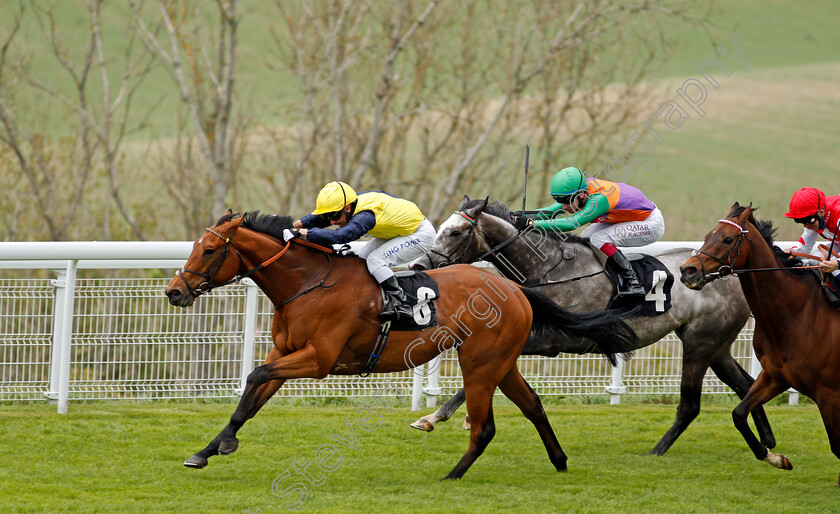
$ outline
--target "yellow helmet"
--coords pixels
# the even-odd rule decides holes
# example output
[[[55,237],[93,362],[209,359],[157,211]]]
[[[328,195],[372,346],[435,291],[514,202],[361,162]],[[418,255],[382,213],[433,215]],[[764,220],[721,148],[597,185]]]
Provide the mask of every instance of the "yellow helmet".
[[[350,204],[357,199],[357,194],[350,186],[343,182],[337,181],[333,181],[324,186],[319,193],[316,200],[316,209],[311,213],[317,215],[335,212],[342,210],[345,206]]]

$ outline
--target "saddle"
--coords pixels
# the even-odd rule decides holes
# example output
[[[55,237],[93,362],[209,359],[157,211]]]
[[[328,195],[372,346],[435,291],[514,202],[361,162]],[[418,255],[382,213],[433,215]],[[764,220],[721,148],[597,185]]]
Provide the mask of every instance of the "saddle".
[[[840,309],[840,279],[830,274],[823,274],[819,269],[812,269],[813,273],[815,273],[823,289],[830,304],[836,309]],[[791,255],[816,261],[824,260],[828,258],[828,245],[822,244],[818,245],[821,257],[804,253],[796,252],[790,252]],[[840,258],[836,252],[832,251],[832,255],[836,258]]]
[[[625,254],[646,292],[646,296],[628,297],[618,297],[619,276],[608,267],[604,270],[610,278],[613,286],[612,295],[607,309],[624,312],[632,310],[636,311],[635,316],[656,316],[668,311],[671,307],[671,291],[674,281],[674,276],[663,263],[651,255],[643,254]]]
[[[391,323],[390,330],[401,331],[411,331],[420,330],[437,325],[436,308],[434,301],[440,297],[438,284],[427,273],[420,271],[407,270],[394,272],[397,280],[413,307],[414,316],[410,318],[402,318]]]

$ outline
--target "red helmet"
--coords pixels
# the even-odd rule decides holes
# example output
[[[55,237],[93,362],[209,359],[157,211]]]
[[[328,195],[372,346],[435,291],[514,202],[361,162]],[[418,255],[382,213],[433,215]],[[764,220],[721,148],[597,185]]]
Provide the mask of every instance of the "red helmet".
[[[805,187],[795,192],[791,199],[788,212],[783,215],[789,218],[804,218],[813,215],[820,209],[826,206],[826,199],[824,193],[818,189],[811,187]]]

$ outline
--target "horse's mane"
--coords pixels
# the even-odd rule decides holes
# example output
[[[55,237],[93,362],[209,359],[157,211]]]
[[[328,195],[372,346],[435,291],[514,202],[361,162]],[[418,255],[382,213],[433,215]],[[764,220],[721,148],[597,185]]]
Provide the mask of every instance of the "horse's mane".
[[[243,216],[244,218],[242,226],[265,234],[281,240],[283,239],[283,230],[292,228],[293,218],[289,216],[283,216],[275,214],[265,214],[258,210],[245,212]],[[220,221],[221,222],[229,215],[224,215]],[[232,215],[226,219],[229,220],[235,215]]]
[[[758,208],[753,208],[748,219],[758,230],[761,236],[772,250],[780,264],[784,267],[789,268],[794,272],[801,273],[811,270],[798,270],[795,268],[801,265],[800,259],[785,252],[775,244],[774,240],[777,230],[770,220],[757,220],[753,214]],[[748,207],[744,206],[738,206],[729,217],[735,217],[740,215]]]
[[[498,202],[491,202],[484,208],[483,212],[497,217],[513,225],[513,215],[506,203]],[[564,242],[586,244],[589,239],[580,237],[574,234],[557,232],[552,230],[544,231],[549,238],[559,242]],[[471,200],[464,205],[461,210],[465,210],[476,206],[484,200]]]

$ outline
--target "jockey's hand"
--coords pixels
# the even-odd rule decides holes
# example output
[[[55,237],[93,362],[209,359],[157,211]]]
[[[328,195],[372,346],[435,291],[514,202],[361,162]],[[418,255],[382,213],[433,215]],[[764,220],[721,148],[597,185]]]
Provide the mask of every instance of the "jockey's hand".
[[[526,216],[523,215],[515,219],[514,223],[514,227],[520,232],[524,230],[528,227],[534,225],[534,221]]]
[[[829,261],[824,261],[820,262],[820,268],[822,272],[828,273],[832,273],[838,270],[838,260],[831,260]]]
[[[305,231],[305,229],[301,230],[295,229],[283,229],[283,238],[285,242],[287,242],[294,238],[302,236],[301,232]]]

